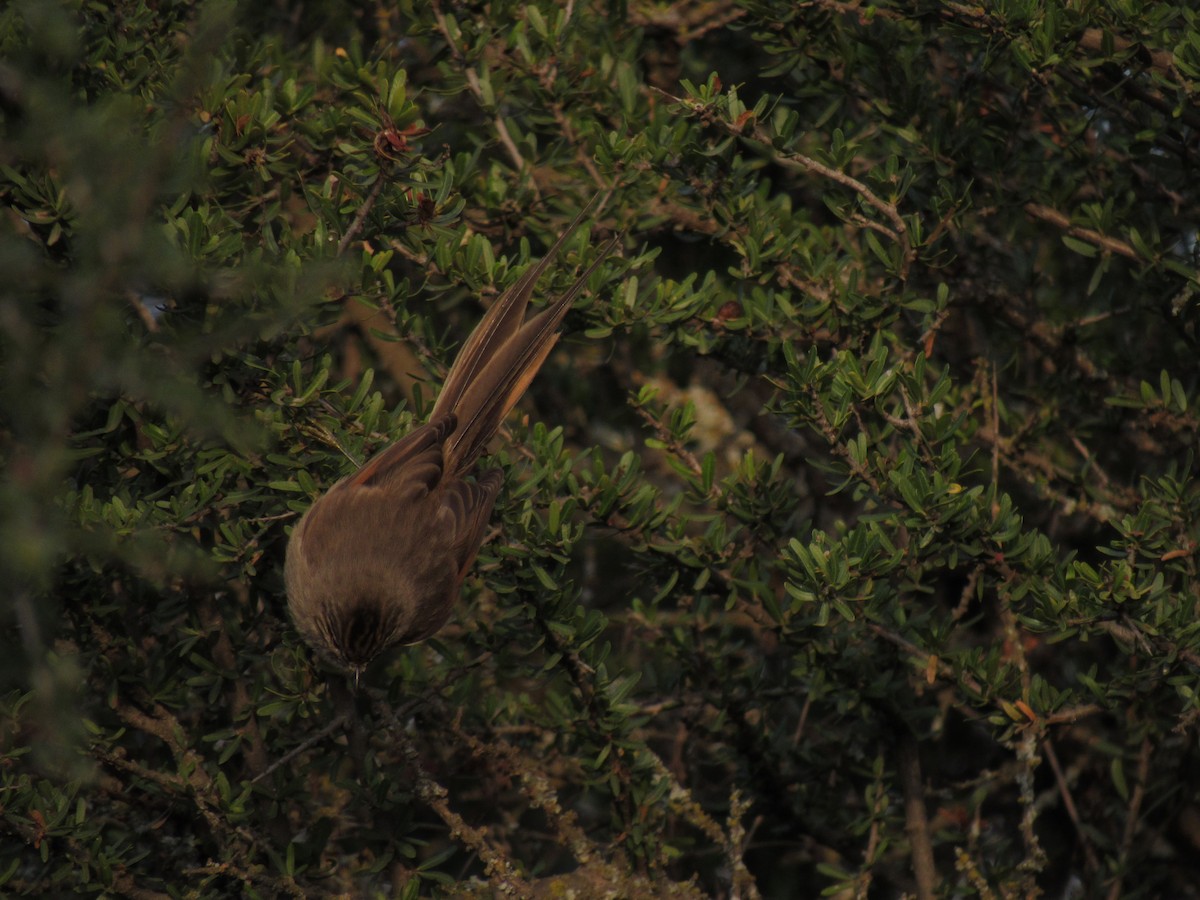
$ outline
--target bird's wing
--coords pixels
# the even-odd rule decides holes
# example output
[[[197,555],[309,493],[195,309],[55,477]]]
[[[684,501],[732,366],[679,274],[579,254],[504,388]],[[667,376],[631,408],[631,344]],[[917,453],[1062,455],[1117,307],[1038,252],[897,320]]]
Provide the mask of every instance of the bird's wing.
[[[357,472],[338,483],[335,488],[381,487],[386,484],[390,491],[394,489],[393,483],[398,476],[428,491],[440,481],[444,469],[443,446],[458,424],[456,416],[451,413],[431,420],[372,457]]]
[[[442,501],[441,514],[449,516],[453,522],[452,531],[454,536],[451,548],[458,566],[457,582],[461,583],[473,562],[481,544],[496,497],[503,481],[502,470],[494,469],[481,474],[476,481],[455,481],[447,483]]]
[[[335,559],[353,559],[358,557],[364,540],[363,525],[368,523],[366,540],[374,540],[394,528],[391,518],[397,509],[411,511],[442,482],[445,472],[444,442],[457,423],[451,414],[421,426],[374,456],[357,472],[340,480],[310,508],[293,534],[293,540],[302,539],[308,558]]]

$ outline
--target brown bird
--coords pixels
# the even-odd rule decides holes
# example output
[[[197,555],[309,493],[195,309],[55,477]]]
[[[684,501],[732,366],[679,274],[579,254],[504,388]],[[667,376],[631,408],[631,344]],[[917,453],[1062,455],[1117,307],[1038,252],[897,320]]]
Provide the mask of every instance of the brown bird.
[[[498,468],[467,478],[505,416],[523,394],[557,340],[559,324],[593,272],[608,256],[620,237],[613,237],[568,291],[526,322],[525,310],[533,287],[596,201],[592,201],[569,226],[541,261],[530,267],[487,311],[453,362],[429,421],[370,459],[359,471],[340,480],[311,506],[290,535],[284,573],[291,615],[302,636],[320,655],[359,676],[373,658],[389,647],[420,642],[436,633],[448,618],[462,583],[480,547],[503,476]]]

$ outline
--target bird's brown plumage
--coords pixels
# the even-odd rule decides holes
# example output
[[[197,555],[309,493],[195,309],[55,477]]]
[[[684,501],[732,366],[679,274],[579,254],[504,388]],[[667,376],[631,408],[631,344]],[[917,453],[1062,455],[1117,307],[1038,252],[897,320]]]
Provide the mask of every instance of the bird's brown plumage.
[[[598,265],[606,259],[619,238],[612,239],[568,291],[526,322],[526,307],[534,285],[593,206],[594,200],[574,221],[539,262],[529,268],[488,310],[455,359],[429,421],[373,457],[358,471],[342,479],[314,503],[293,531],[288,545],[285,572],[290,614],[305,640],[327,658],[358,674],[385,648],[422,641],[440,629],[448,617],[463,580],[479,548],[503,477],[499,470],[487,470],[471,480],[467,477],[501,422],[526,389],[556,341],[562,319]]]

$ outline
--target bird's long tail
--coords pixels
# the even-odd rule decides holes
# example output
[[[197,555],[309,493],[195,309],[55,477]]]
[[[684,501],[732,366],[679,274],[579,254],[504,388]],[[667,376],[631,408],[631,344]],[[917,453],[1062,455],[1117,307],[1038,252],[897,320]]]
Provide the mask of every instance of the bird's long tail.
[[[543,258],[532,266],[491,306],[455,359],[430,420],[449,413],[456,414],[458,426],[446,443],[446,471],[458,474],[466,472],[486,447],[496,429],[527,388],[557,340],[559,324],[595,270],[606,259],[619,240],[619,234],[607,242],[594,262],[584,271],[571,288],[526,322],[525,311],[534,286],[574,231],[597,204],[598,194],[567,228]]]

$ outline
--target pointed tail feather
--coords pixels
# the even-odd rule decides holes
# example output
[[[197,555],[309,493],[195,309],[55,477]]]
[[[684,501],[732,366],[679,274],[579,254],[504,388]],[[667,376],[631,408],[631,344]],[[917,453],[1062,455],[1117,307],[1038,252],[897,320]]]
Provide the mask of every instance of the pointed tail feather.
[[[491,352],[484,365],[470,382],[463,385],[451,411],[457,416],[458,426],[446,444],[447,471],[458,473],[466,472],[482,452],[501,422],[527,388],[559,337],[558,327],[592,274],[607,258],[620,239],[619,234],[606,243],[599,254],[568,291],[527,322],[522,324]]]
[[[575,230],[592,211],[602,194],[597,193],[560,236],[542,259],[527,269],[489,308],[458,354],[447,375],[443,388],[433,411],[432,418],[454,410],[466,390],[488,366],[489,361],[521,326],[524,320],[527,303],[533,288]]]

